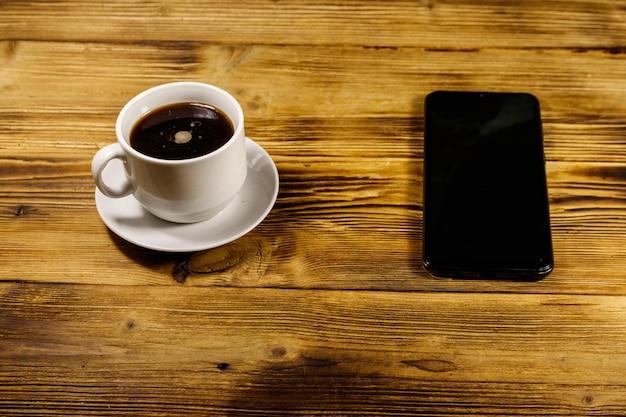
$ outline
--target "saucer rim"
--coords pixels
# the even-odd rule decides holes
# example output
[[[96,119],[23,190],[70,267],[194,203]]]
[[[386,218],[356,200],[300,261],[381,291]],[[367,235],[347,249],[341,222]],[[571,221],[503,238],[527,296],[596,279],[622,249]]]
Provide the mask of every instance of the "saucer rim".
[[[253,221],[238,229],[233,233],[222,239],[217,240],[209,239],[203,243],[186,246],[177,245],[171,246],[148,242],[149,238],[145,240],[135,238],[132,233],[124,233],[125,228],[109,218],[103,211],[102,204],[113,202],[118,199],[107,197],[96,187],[95,194],[95,201],[98,214],[109,230],[122,239],[132,244],[146,249],[163,252],[176,253],[194,252],[216,248],[224,245],[242,237],[257,227],[268,215],[274,206],[278,196],[280,180],[278,171],[275,163],[267,151],[260,145],[246,136],[246,152],[259,152],[262,156],[262,160],[269,162],[271,173],[271,181],[273,185],[273,191],[262,214],[255,217]],[[200,226],[203,222],[211,222],[213,218],[196,223],[173,223],[159,218],[143,209],[144,216],[150,216],[156,227],[159,225],[176,228]],[[247,175],[243,187],[250,181],[253,175],[261,175],[261,171],[257,171],[249,166]],[[123,198],[131,200],[131,204],[140,205],[132,195]],[[224,210],[234,203],[242,207],[242,203],[235,203],[241,199],[235,198]]]

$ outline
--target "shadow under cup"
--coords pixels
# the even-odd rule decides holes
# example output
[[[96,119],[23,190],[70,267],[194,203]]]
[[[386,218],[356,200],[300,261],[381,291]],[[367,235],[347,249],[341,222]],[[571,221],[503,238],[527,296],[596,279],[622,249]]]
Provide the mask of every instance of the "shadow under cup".
[[[182,82],[157,86],[140,94],[127,103],[118,116],[116,127],[117,138],[125,156],[125,168],[128,179],[132,185],[132,193],[139,203],[156,216],[169,221],[180,223],[192,223],[208,219],[216,215],[228,205],[240,189],[246,179],[247,169],[243,112],[237,101],[228,93],[216,87],[200,83]],[[234,129],[233,136],[223,145],[215,151],[194,158],[173,160],[155,158],[139,152],[130,146],[129,139],[134,125],[147,113],[158,108],[177,103],[199,103],[211,105],[223,111],[232,122]]]

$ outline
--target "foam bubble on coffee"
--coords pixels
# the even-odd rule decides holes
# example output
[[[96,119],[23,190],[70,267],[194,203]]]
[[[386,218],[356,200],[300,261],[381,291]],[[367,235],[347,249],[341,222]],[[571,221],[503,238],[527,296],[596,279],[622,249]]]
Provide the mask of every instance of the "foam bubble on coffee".
[[[174,138],[175,143],[180,144],[184,144],[190,141],[193,137],[191,132],[187,131],[179,131],[175,133]]]

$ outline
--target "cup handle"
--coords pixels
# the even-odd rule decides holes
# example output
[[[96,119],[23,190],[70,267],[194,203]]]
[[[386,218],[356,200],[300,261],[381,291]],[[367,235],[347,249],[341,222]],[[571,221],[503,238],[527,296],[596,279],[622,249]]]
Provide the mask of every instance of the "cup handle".
[[[98,151],[93,158],[91,166],[92,175],[98,189],[105,195],[111,198],[120,198],[128,195],[133,192],[133,186],[126,173],[124,179],[121,183],[113,185],[107,184],[102,177],[103,171],[112,159],[120,159],[125,165],[127,161],[125,153],[118,143],[114,143],[109,145],[108,145]]]

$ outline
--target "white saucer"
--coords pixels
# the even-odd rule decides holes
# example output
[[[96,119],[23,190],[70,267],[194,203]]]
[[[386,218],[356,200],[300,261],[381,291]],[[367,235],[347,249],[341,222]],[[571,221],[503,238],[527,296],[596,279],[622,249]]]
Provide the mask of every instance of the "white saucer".
[[[95,199],[98,212],[107,227],[121,238],[144,248],[168,252],[190,252],[209,249],[226,244],[244,235],[253,229],[268,215],[276,200],[279,187],[279,180],[277,168],[268,153],[259,145],[246,137],[246,146],[248,169],[246,181],[234,199],[224,210],[214,217],[205,221],[188,224],[172,223],[156,217],[143,208],[132,195],[117,199],[106,197],[97,188]],[[113,160],[103,174],[109,182],[120,181],[123,174],[121,163],[116,164]]]

